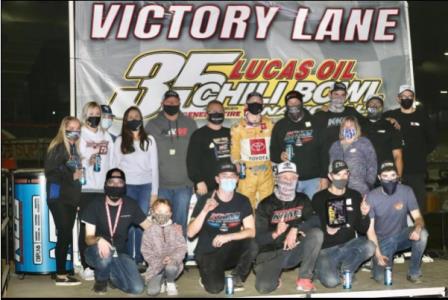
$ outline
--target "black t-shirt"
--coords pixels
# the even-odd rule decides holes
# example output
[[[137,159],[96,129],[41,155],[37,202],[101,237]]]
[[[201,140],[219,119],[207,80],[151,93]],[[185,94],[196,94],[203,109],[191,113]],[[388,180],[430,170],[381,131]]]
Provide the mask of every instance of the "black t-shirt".
[[[403,159],[404,167],[403,174],[411,174],[426,173],[427,165],[426,160],[429,153],[433,151],[436,146],[436,131],[426,112],[422,108],[418,108],[415,112],[408,114],[402,113],[400,109],[389,111],[385,113],[385,117],[391,117],[396,119],[400,125],[401,129],[400,130],[403,137]]]
[[[230,160],[230,129],[225,127],[224,127],[219,130],[214,130],[205,125],[193,133],[189,143],[187,155],[187,168],[189,177],[194,183],[196,189],[196,184],[202,181],[206,183],[209,191],[216,189],[217,185],[215,178],[217,167],[220,160]]]
[[[393,155],[392,151],[398,149],[402,149],[402,138],[400,132],[394,128],[392,124],[385,119],[381,119],[375,122],[367,121],[364,130],[364,132],[373,145],[375,149],[377,157],[378,165],[379,166],[386,160],[394,161]]]
[[[330,112],[332,111],[320,111],[316,112],[315,117],[315,121],[321,136],[322,141],[323,152],[326,156],[321,158],[323,166],[328,166],[330,162],[329,161],[329,150],[333,143],[339,140],[340,126],[344,117],[351,116],[355,116],[358,120],[361,127],[363,129],[365,125],[366,118],[361,115],[355,108],[351,107],[345,107],[344,111],[340,113]],[[326,170],[322,176],[326,178],[327,172],[327,168],[322,168]]]
[[[294,145],[294,155],[292,160],[297,166],[300,176],[300,180],[305,180],[320,177],[323,172],[326,174],[327,166],[321,166],[321,161],[320,157],[324,154],[322,152],[321,141],[319,135],[319,131],[312,115],[306,110],[303,119],[299,122],[292,122],[288,116],[278,121],[274,126],[272,133],[270,148],[271,160],[276,163],[281,163],[281,154],[285,149],[287,143],[290,143]]]
[[[362,201],[362,197],[360,193],[347,187],[346,192],[342,195],[333,195],[328,189],[320,191],[313,196],[312,205],[321,222],[321,228],[324,233],[324,240],[322,245],[322,249],[327,248],[345,243],[356,237],[356,232],[365,235],[370,224],[370,218],[367,216],[362,217],[360,206]],[[341,199],[345,200],[346,216],[345,216],[347,223],[342,225],[337,233],[333,235],[328,235],[326,227],[329,223],[328,219],[329,215],[328,210],[328,201],[340,200]]]
[[[283,248],[283,244],[290,229],[298,227],[299,231],[307,228],[304,221],[309,221],[315,214],[309,200],[308,196],[303,193],[296,193],[295,199],[291,201],[282,201],[278,199],[274,193],[269,196],[260,202],[256,210],[256,239],[259,246],[259,251],[264,252],[271,251]],[[278,223],[283,219],[289,226],[287,230],[275,240],[272,237],[272,233],[276,230]]]
[[[126,253],[126,242],[128,238],[128,231],[131,224],[138,225],[145,221],[146,216],[135,201],[127,197],[123,197],[123,203],[120,216],[115,234],[114,236],[113,243],[119,253]],[[83,212],[81,217],[82,221],[96,226],[95,235],[102,237],[111,243],[112,243],[108,224],[108,220],[105,205],[105,200],[100,201],[93,201]],[[118,206],[109,206],[112,226],[115,227],[115,220],[118,209]]]
[[[245,218],[253,214],[252,208],[248,198],[241,194],[235,192],[233,198],[228,202],[222,202],[216,194],[215,199],[219,204],[214,210],[208,213],[201,229],[198,235],[198,242],[194,253],[197,255],[211,253],[217,249],[212,246],[212,242],[215,237],[220,234],[235,233],[241,231],[241,227]],[[202,210],[208,198],[211,198],[212,192],[199,198],[192,214],[191,218],[196,218]]]

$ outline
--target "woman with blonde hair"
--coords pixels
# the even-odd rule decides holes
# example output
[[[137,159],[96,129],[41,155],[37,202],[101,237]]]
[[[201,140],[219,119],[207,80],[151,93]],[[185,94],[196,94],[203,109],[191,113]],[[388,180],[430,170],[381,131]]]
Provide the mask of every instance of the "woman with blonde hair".
[[[86,183],[82,187],[79,209],[79,215],[81,216],[83,212],[91,202],[98,200],[102,201],[104,198],[104,185],[107,171],[112,168],[113,160],[113,141],[111,136],[100,125],[102,118],[102,113],[101,106],[96,102],[92,101],[85,104],[82,110],[82,122],[80,142],[80,151],[82,158],[82,163],[85,168]],[[85,241],[85,224],[81,222],[78,241],[81,259],[81,263],[83,268],[80,274],[83,279],[89,281],[94,280],[94,274],[93,270],[89,268],[85,260],[84,251],[87,247]]]
[[[45,170],[47,194],[47,202],[53,217],[57,233],[56,253],[56,262],[57,270],[55,280],[56,285],[68,286],[81,284],[81,282],[74,277],[68,276],[66,268],[66,259],[69,246],[72,242],[72,230],[75,220],[80,197],[81,187],[80,179],[82,176],[82,168],[81,159],[79,153],[79,140],[81,123],[77,118],[69,116],[62,120],[60,127],[56,136],[49,145],[45,162]]]
[[[329,151],[330,159],[330,163],[336,160],[342,160],[346,162],[349,168],[350,176],[348,182],[348,187],[358,191],[364,196],[367,193],[373,188],[376,180],[377,172],[377,159],[375,150],[369,139],[361,136],[361,128],[356,117],[352,116],[348,116],[343,119],[340,127],[339,140],[333,143]],[[345,181],[340,184],[347,184]]]

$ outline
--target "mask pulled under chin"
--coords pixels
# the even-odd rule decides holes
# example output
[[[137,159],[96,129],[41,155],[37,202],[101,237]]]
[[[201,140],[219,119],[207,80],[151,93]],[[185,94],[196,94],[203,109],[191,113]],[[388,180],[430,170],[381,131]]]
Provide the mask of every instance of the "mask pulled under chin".
[[[294,200],[296,195],[296,189],[297,181],[293,183],[289,182],[281,181],[277,181],[277,185],[274,192],[277,198],[282,201],[289,202]]]

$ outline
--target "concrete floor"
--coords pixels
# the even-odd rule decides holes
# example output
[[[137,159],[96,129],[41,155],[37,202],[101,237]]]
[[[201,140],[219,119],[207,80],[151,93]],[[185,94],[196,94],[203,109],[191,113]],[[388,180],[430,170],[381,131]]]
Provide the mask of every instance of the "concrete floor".
[[[146,292],[137,296],[127,294],[117,290],[108,290],[107,296],[99,296],[92,292],[93,282],[84,281],[80,286],[68,287],[61,287],[55,286],[49,275],[28,275],[22,280],[15,274],[11,274],[5,297],[31,297],[35,298],[44,297],[114,297],[118,298],[127,297],[147,297]],[[396,264],[394,267],[393,286],[389,287],[377,283],[370,278],[370,272],[365,272],[360,270],[357,274],[357,281],[353,285],[352,292],[363,291],[407,289],[438,287],[448,287],[448,260],[443,260],[437,259],[432,263],[424,263],[422,267],[423,275],[423,283],[414,285],[406,280],[406,273],[409,261],[408,260],[403,264]],[[216,295],[211,295],[205,292],[198,284],[199,273],[197,267],[189,267],[187,271],[178,279],[177,283],[180,296],[185,297],[225,297],[224,293]],[[297,274],[297,269],[290,271],[284,272],[282,276],[282,287],[269,296],[292,295],[300,295],[304,296],[304,293],[295,291],[295,281]],[[234,297],[261,296],[254,288],[255,276],[251,274],[245,284],[245,291],[235,293]],[[331,289],[324,288],[318,281],[315,282],[317,289],[317,293],[330,293],[347,292],[341,286]]]

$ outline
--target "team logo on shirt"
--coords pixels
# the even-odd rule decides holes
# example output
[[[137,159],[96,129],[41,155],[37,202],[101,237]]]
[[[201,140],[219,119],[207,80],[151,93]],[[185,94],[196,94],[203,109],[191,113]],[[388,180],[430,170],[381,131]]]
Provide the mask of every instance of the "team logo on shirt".
[[[279,223],[283,219],[284,222],[288,222],[291,221],[296,220],[302,217],[302,214],[303,206],[299,206],[291,208],[282,210],[275,210],[271,219],[271,224],[275,224]]]
[[[394,208],[397,210],[401,210],[403,207],[404,206],[402,202],[396,202],[398,203],[394,204]]]
[[[226,232],[230,229],[241,226],[240,212],[234,212],[232,213],[215,213],[211,214],[207,221],[207,222],[210,226],[214,228],[218,228],[221,232]]]
[[[262,155],[267,154],[267,151],[266,140],[263,138],[259,139],[252,139],[248,142],[250,142],[250,145],[251,155]]]
[[[102,155],[106,155],[108,152],[108,146],[109,142],[104,140],[99,142],[87,141],[86,143],[86,147],[89,148],[96,150],[98,149],[98,153]]]

